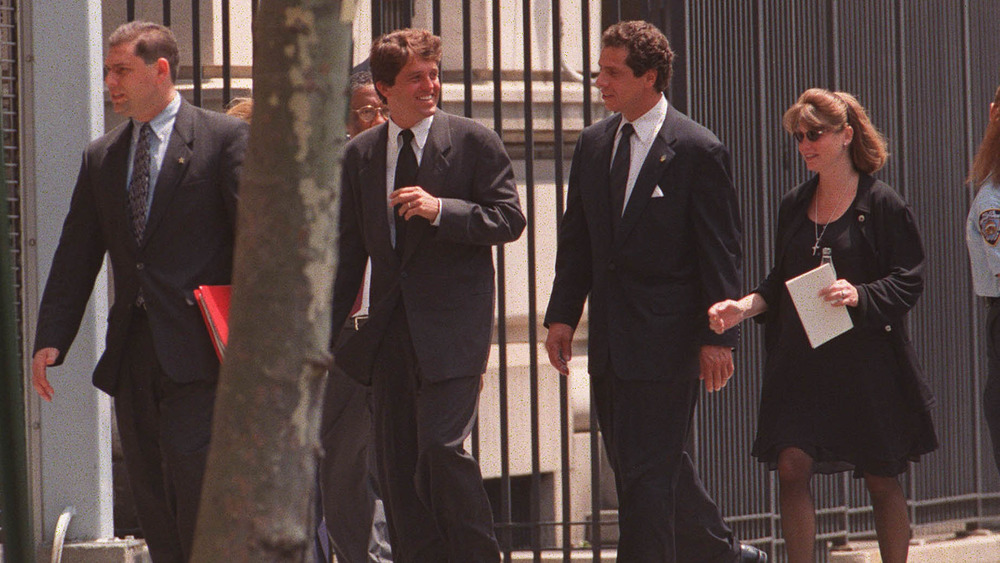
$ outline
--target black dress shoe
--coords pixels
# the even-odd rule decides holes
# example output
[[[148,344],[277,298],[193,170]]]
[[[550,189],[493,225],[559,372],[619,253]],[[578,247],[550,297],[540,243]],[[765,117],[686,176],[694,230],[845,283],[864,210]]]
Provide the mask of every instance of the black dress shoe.
[[[755,547],[749,545],[741,544],[739,563],[768,563],[768,557],[767,553]]]

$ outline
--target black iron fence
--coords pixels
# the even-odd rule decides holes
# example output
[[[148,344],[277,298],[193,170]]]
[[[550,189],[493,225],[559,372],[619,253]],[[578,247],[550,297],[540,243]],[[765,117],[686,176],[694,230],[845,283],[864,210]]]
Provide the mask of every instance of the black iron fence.
[[[806,87],[822,86],[855,92],[890,141],[890,163],[879,175],[908,198],[919,220],[928,254],[927,291],[911,318],[911,333],[938,400],[935,420],[942,446],[903,477],[914,526],[947,522],[973,527],[1000,515],[1000,478],[993,468],[979,400],[985,368],[982,332],[984,309],[971,293],[962,229],[971,194],[962,181],[985,125],[988,101],[1000,79],[1000,0],[874,0],[668,0],[640,2],[613,0],[497,0],[493,3],[372,0],[365,25],[375,34],[408,24],[428,26],[445,37],[445,106],[496,128],[516,160],[529,227],[523,241],[497,252],[499,284],[497,342],[474,450],[483,462],[496,516],[499,537],[508,561],[515,550],[556,551],[566,560],[579,549],[607,558],[616,538],[614,500],[591,413],[586,407],[586,379],[555,378],[539,354],[539,311],[546,306],[554,232],[562,212],[569,150],[580,129],[603,115],[591,88],[600,29],[621,17],[649,18],[668,34],[678,55],[669,96],[672,104],[712,129],[731,148],[745,227],[746,287],[751,288],[769,269],[777,203],[782,194],[808,176],[779,122],[782,113]],[[737,376],[726,392],[703,398],[691,439],[703,478],[740,538],[783,559],[775,476],[748,457],[755,426],[763,352],[761,331],[748,327],[737,357]],[[231,46],[251,39],[230,29],[237,18],[253,18],[254,9],[233,13],[228,0],[216,0],[221,19],[205,18],[215,5],[197,0],[178,6],[162,0],[162,22],[185,13],[188,52],[182,60],[182,77],[189,77],[191,101],[200,105],[207,90],[221,103],[246,88],[236,83],[245,70],[231,60]],[[874,526],[866,492],[859,483],[844,475],[814,479],[819,541],[837,544],[872,535]],[[217,30],[222,54],[210,63],[203,62],[204,38]],[[129,20],[137,15],[135,0],[127,0],[123,9]]]

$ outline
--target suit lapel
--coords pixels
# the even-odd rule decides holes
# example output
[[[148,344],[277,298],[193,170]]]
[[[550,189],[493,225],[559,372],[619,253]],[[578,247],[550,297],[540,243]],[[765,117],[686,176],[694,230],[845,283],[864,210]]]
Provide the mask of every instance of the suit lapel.
[[[149,216],[143,235],[142,244],[146,243],[164,215],[184,178],[191,161],[192,147],[195,140],[194,123],[194,110],[187,103],[182,101],[176,117],[174,125],[155,185]]]
[[[441,197],[440,189],[444,184],[449,163],[448,158],[451,151],[451,141],[449,115],[439,109],[433,118],[427,140],[423,149],[416,183],[432,196]],[[414,218],[407,222],[405,246],[402,259],[404,263],[410,258],[420,242],[431,229],[430,222],[422,218]]]
[[[627,202],[623,216],[615,233],[616,245],[621,244],[637,223],[640,216],[650,200],[655,189],[675,155],[674,150],[670,146],[676,139],[673,133],[673,128],[676,110],[670,109],[663,125],[655,138],[637,177],[631,194]],[[668,186],[660,186],[663,191]]]
[[[127,244],[133,249],[137,247],[129,218],[128,187],[128,160],[133,128],[130,119],[128,124],[124,127],[118,138],[109,145],[105,157],[104,170],[108,170],[108,192],[111,202],[111,214],[113,225],[113,232],[119,232],[128,233]]]
[[[375,217],[365,217],[362,229],[366,230],[372,227],[376,247],[380,249],[382,254],[392,256],[393,261],[397,258],[392,246],[388,222],[386,174],[387,158],[387,144],[388,124],[379,125],[374,141],[367,148],[363,162],[359,170],[359,177],[360,185],[358,189],[362,210],[368,210]]]
[[[585,166],[583,176],[584,180],[580,182],[581,193],[588,215],[598,219],[591,223],[594,229],[592,240],[610,241],[613,234],[613,212],[614,206],[611,200],[610,179],[610,166],[617,128],[621,118],[609,120],[604,130],[592,145],[596,148],[584,158]]]

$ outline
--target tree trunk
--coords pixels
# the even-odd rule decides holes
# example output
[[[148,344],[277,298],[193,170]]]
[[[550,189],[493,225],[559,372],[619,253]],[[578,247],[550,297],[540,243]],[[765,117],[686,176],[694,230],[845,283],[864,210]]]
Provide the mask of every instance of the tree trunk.
[[[315,532],[315,490],[321,409],[327,369],[330,364],[331,306],[341,155],[345,137],[348,70],[350,66],[352,4],[333,0],[263,0],[256,16],[254,54],[254,106],[250,140],[241,180],[234,265],[230,339],[220,376],[211,443],[192,562],[311,561]]]

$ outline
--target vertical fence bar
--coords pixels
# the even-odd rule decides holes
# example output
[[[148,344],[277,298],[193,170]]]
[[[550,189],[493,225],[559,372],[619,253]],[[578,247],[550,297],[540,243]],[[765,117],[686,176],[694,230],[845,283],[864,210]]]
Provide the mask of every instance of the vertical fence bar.
[[[463,92],[463,114],[467,117],[472,117],[471,64],[471,0],[461,0],[462,16]],[[479,460],[481,451],[480,428],[478,418],[473,425],[471,437],[471,448],[473,457]],[[440,36],[440,0],[432,0],[432,6],[433,34]],[[502,276],[498,275],[497,280],[497,288],[498,300],[500,295],[505,295],[505,281]],[[498,314],[498,339],[500,330],[499,326],[505,321],[502,315]],[[443,101],[443,97],[438,101],[439,107]]]
[[[432,32],[436,35],[441,36],[441,0],[432,0]],[[468,11],[462,11],[464,15]],[[464,10],[465,6],[463,2],[463,9]]]
[[[509,423],[508,417],[509,407],[509,386],[507,364],[506,297],[504,291],[498,291],[497,297],[498,307],[498,407],[500,411],[500,520],[499,524],[500,534],[498,538],[504,557],[505,563],[512,563],[512,524]],[[502,22],[500,0],[493,0],[491,14],[493,34],[492,57],[493,103],[493,128],[502,140],[504,132],[502,117]],[[498,279],[505,279],[505,246],[496,247],[497,271]]]
[[[200,0],[192,0],[191,4],[192,20],[192,68],[193,104],[200,107],[202,104],[202,80],[201,57],[200,26]]]
[[[553,150],[556,215],[557,229],[564,211],[563,189],[564,185],[563,170],[564,163],[563,146],[562,85],[562,66],[563,58],[562,47],[561,4],[560,0],[551,0],[552,38],[553,130]],[[570,561],[572,550],[572,529],[571,494],[570,439],[572,430],[572,414],[570,410],[568,376],[559,376],[559,386],[561,482],[561,512],[562,516],[561,535],[561,543],[564,563]],[[531,351],[533,357],[537,356],[537,345]]]
[[[602,527],[600,493],[600,458],[601,454],[599,430],[599,426],[596,415],[596,406],[592,390],[589,394],[589,436],[591,483],[591,520],[590,531],[592,560],[596,562],[601,561],[602,541]],[[587,127],[593,123],[592,106],[591,37],[590,0],[581,0],[581,30],[583,91],[582,95],[583,105],[583,128]]]
[[[895,0],[894,7],[896,18],[896,56],[899,86],[897,90],[896,110],[899,129],[899,157],[903,163],[898,167],[898,173],[900,186],[907,186],[909,177],[908,168],[906,161],[908,150],[908,132],[906,110],[908,99],[906,92],[908,83],[905,31],[905,13],[903,0]],[[911,502],[909,513],[911,524],[916,523],[916,508],[912,503],[916,487],[911,481],[911,489],[908,498]],[[907,328],[912,329],[913,321],[911,317],[907,321]]]
[[[532,290],[528,292],[528,342],[530,350],[537,350],[537,309],[535,259],[535,240],[534,143],[532,55],[533,27],[531,0],[522,0],[523,79],[524,146],[526,199],[525,204],[528,266],[527,270],[528,286]],[[541,558],[541,522],[540,513],[541,489],[540,446],[539,425],[540,415],[537,353],[530,353],[529,358],[531,446],[530,512],[531,528],[531,547],[536,560]]]
[[[553,156],[555,164],[556,215],[557,221],[561,218],[564,211],[564,199],[562,195],[564,185],[563,170],[563,147],[564,141],[562,107],[562,71],[563,55],[561,41],[562,36],[561,15],[561,0],[551,0],[552,24],[553,108],[553,135],[554,149]],[[584,84],[585,90],[588,85]]]
[[[224,108],[229,103],[232,98],[232,68],[230,40],[231,35],[230,6],[230,0],[221,0],[221,11],[222,15],[221,28],[222,52],[222,104]]]
[[[463,47],[463,75],[464,97],[464,115],[470,118],[473,116],[472,67],[472,49],[471,44],[472,40],[471,23],[471,0],[462,0],[462,25]],[[434,0],[437,5],[441,0]],[[437,25],[440,25],[439,20]]]
[[[583,128],[591,125],[593,120],[592,111],[592,94],[591,87],[592,83],[591,66],[591,51],[590,38],[591,28],[589,0],[582,0],[581,3],[582,8],[581,13],[582,56],[583,96]]]
[[[596,562],[601,561],[602,543],[602,519],[600,498],[601,474],[600,457],[602,453],[600,446],[599,426],[596,413],[596,404],[594,400],[593,389],[591,389],[590,398],[590,458],[591,480],[591,541],[592,559]]]
[[[763,62],[765,58],[765,22],[763,0],[756,0],[755,9],[756,53],[754,58],[757,81],[761,86],[755,90],[758,112],[761,117],[757,126],[757,143],[760,148],[756,181],[761,187],[768,184],[767,168],[773,157],[769,151],[769,139],[768,130],[764,123],[764,118],[767,114],[768,86]],[[766,515],[767,532],[769,540],[768,551],[772,559],[777,559],[779,518],[777,492],[775,472],[767,471],[765,475],[765,490],[767,506],[760,511]],[[765,221],[762,242],[772,240],[774,235],[770,228],[770,224]],[[751,284],[756,280],[746,280]],[[763,197],[761,201],[770,201]]]
[[[135,0],[126,0],[126,19],[130,22],[135,20]]]
[[[171,24],[171,0],[163,0],[162,7],[162,11],[163,25],[169,27]],[[228,45],[228,41],[224,40],[224,45]]]
[[[839,16],[837,8],[837,0],[828,0],[828,31],[829,35],[828,70],[829,71],[828,88],[832,90],[836,90],[840,89],[840,62],[839,41],[840,37],[839,22]]]
[[[689,18],[690,11],[687,6],[687,0],[670,0],[666,5],[669,9],[669,13],[665,16],[669,18],[669,30],[663,29],[664,33],[669,33],[668,39],[675,54],[673,62],[673,77],[669,86],[668,103],[683,112],[689,112],[688,101],[690,78],[690,66],[688,62],[688,32],[690,23]]]

